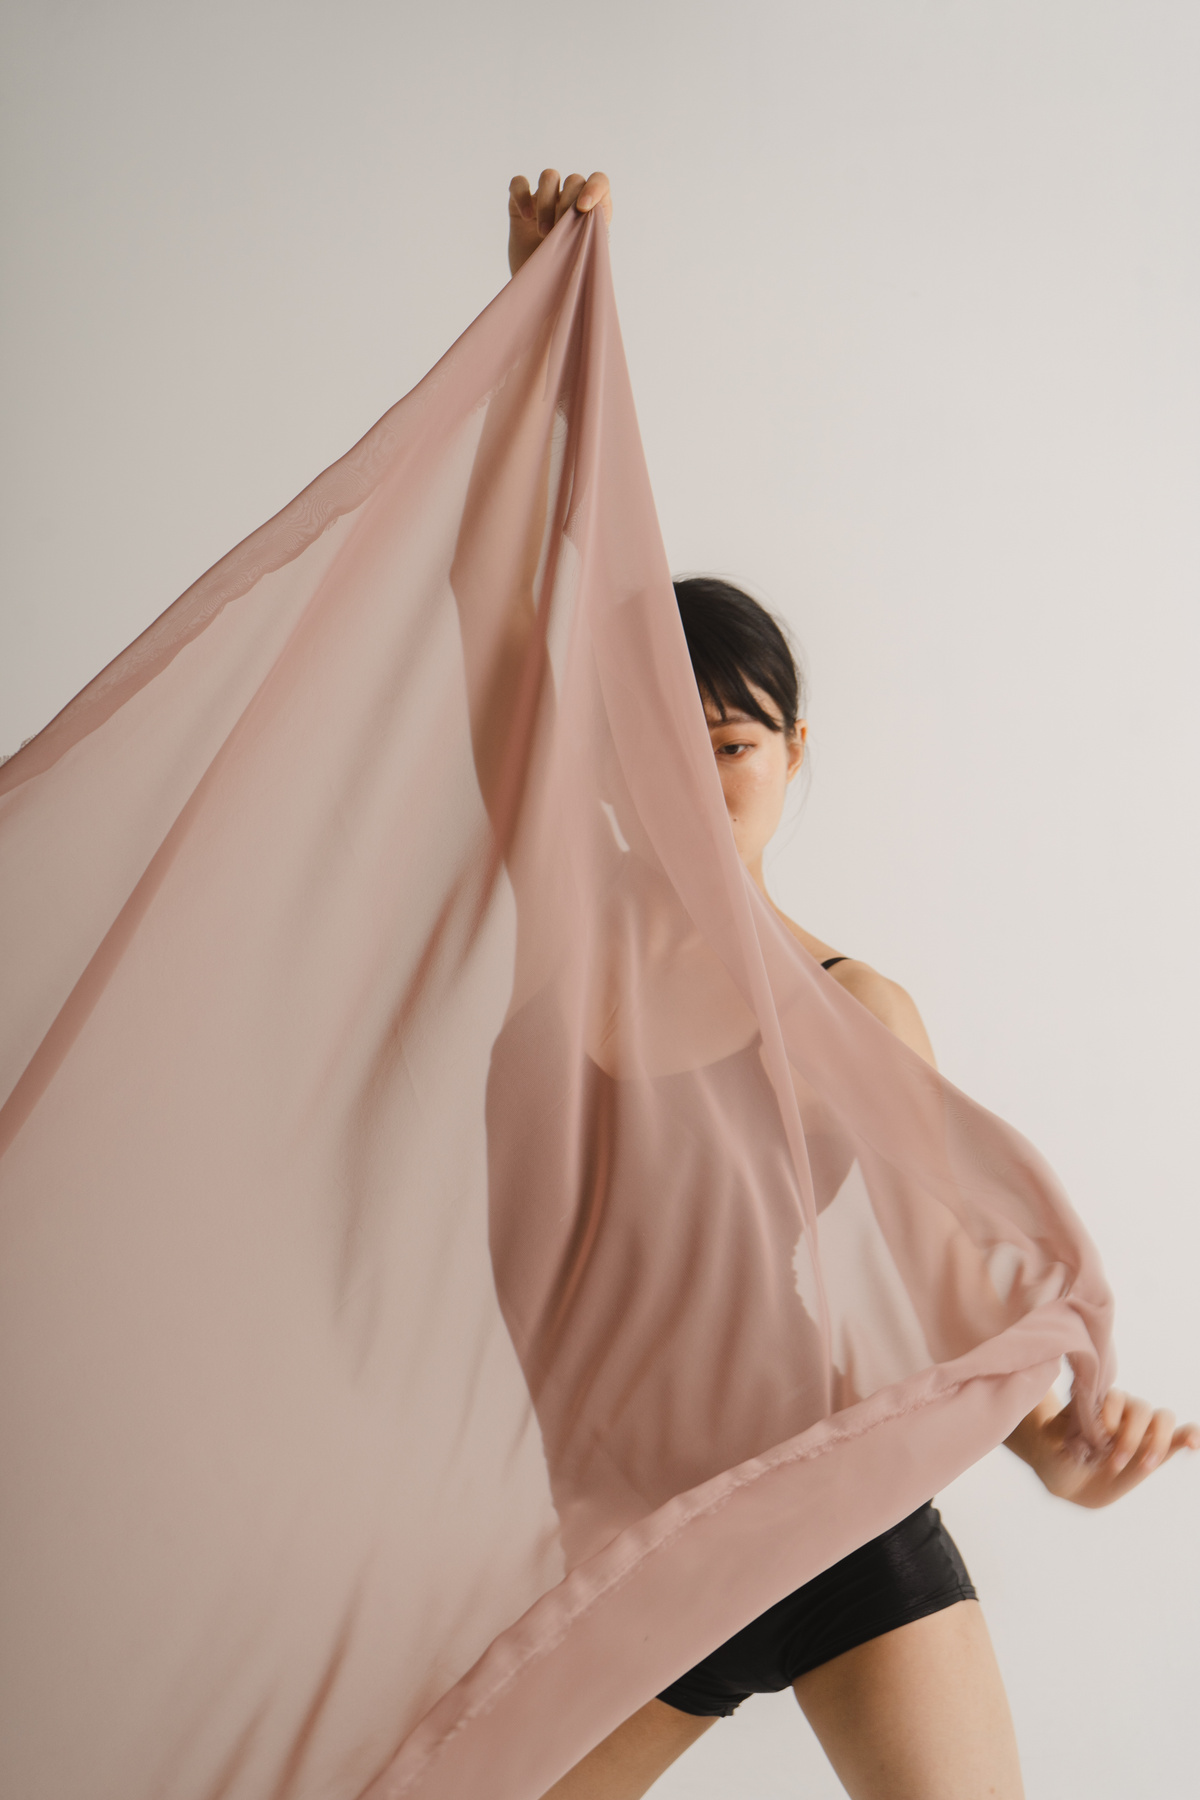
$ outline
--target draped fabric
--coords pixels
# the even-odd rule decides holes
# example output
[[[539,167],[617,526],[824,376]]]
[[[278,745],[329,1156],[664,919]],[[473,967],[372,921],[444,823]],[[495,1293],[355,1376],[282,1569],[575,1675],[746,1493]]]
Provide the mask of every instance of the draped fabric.
[[[571,213],[420,385],[290,505],[223,559],[1,769],[0,1330],[3,1345],[0,1791],[30,1800],[533,1800],[620,1720],[771,1603],[910,1511],[1007,1435],[1071,1360],[1079,1450],[1099,1447],[1098,1401],[1111,1380],[1110,1295],[1085,1232],[1038,1153],[912,1054],[808,957],[739,863],[659,537],[615,315],[603,224]]]

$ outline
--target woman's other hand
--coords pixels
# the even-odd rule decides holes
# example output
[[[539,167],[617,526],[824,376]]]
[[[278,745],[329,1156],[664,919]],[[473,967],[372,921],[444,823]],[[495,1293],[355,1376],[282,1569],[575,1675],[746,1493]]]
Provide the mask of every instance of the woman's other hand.
[[[612,206],[609,182],[605,173],[596,172],[586,179],[580,174],[569,175],[561,185],[558,170],[548,169],[542,172],[535,194],[524,176],[514,176],[509,189],[509,267],[514,275],[566,211],[573,206],[584,213],[601,206],[606,222],[611,222]]]
[[[1033,1468],[1049,1492],[1088,1508],[1100,1508],[1123,1496],[1181,1449],[1200,1450],[1200,1425],[1191,1423],[1176,1427],[1172,1412],[1113,1388],[1102,1403],[1101,1418],[1110,1440],[1107,1452],[1097,1460],[1082,1462],[1065,1445],[1073,1423],[1071,1406],[1061,1407],[1051,1393],[1016,1428],[1005,1443]]]

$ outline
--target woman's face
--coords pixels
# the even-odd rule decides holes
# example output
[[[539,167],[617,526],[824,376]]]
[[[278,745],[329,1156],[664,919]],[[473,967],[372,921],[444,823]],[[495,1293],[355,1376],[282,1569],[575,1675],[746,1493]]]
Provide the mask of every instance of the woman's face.
[[[723,720],[713,702],[706,700],[705,710],[721,782],[739,856],[757,882],[762,885],[762,856],[782,817],[788,786],[802,764],[807,729],[805,720],[798,721],[792,731],[773,730],[743,712],[728,710]],[[768,716],[779,720],[778,708],[763,691],[751,683],[750,690]]]

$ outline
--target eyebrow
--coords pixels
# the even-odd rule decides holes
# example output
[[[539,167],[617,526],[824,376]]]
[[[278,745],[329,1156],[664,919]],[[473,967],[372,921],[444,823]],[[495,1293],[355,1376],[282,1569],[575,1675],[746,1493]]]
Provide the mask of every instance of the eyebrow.
[[[708,722],[710,729],[727,724],[752,723],[758,724],[762,722],[750,714],[736,709],[727,709],[724,716],[709,718]]]

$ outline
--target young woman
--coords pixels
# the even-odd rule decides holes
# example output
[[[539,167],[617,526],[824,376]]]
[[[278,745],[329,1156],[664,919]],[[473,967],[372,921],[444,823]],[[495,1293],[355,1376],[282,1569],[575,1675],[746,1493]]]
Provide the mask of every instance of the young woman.
[[[640,1709],[550,1790],[547,1800],[636,1800],[693,1741],[753,1691],[777,1691],[790,1684],[848,1794],[860,1800],[1017,1800],[1023,1791],[1010,1712],[980,1605],[955,1545],[931,1502],[791,1594]],[[702,578],[676,583],[676,594],[738,853],[755,883],[802,946],[844,988],[931,1065],[934,1054],[916,1006],[902,987],[786,918],[766,893],[762,856],[780,821],[789,785],[802,766],[807,731],[799,675],[780,627],[752,598],[726,582]],[[1103,1408],[1112,1443],[1105,1460],[1084,1465],[1064,1449],[1064,1417],[1050,1392],[1006,1440],[1053,1494],[1096,1508],[1118,1499],[1181,1448],[1200,1449],[1200,1425],[1176,1427],[1172,1413],[1112,1389]],[[607,179],[544,171],[534,194],[522,176],[510,184],[510,266],[514,274],[567,208],[612,210]]]

